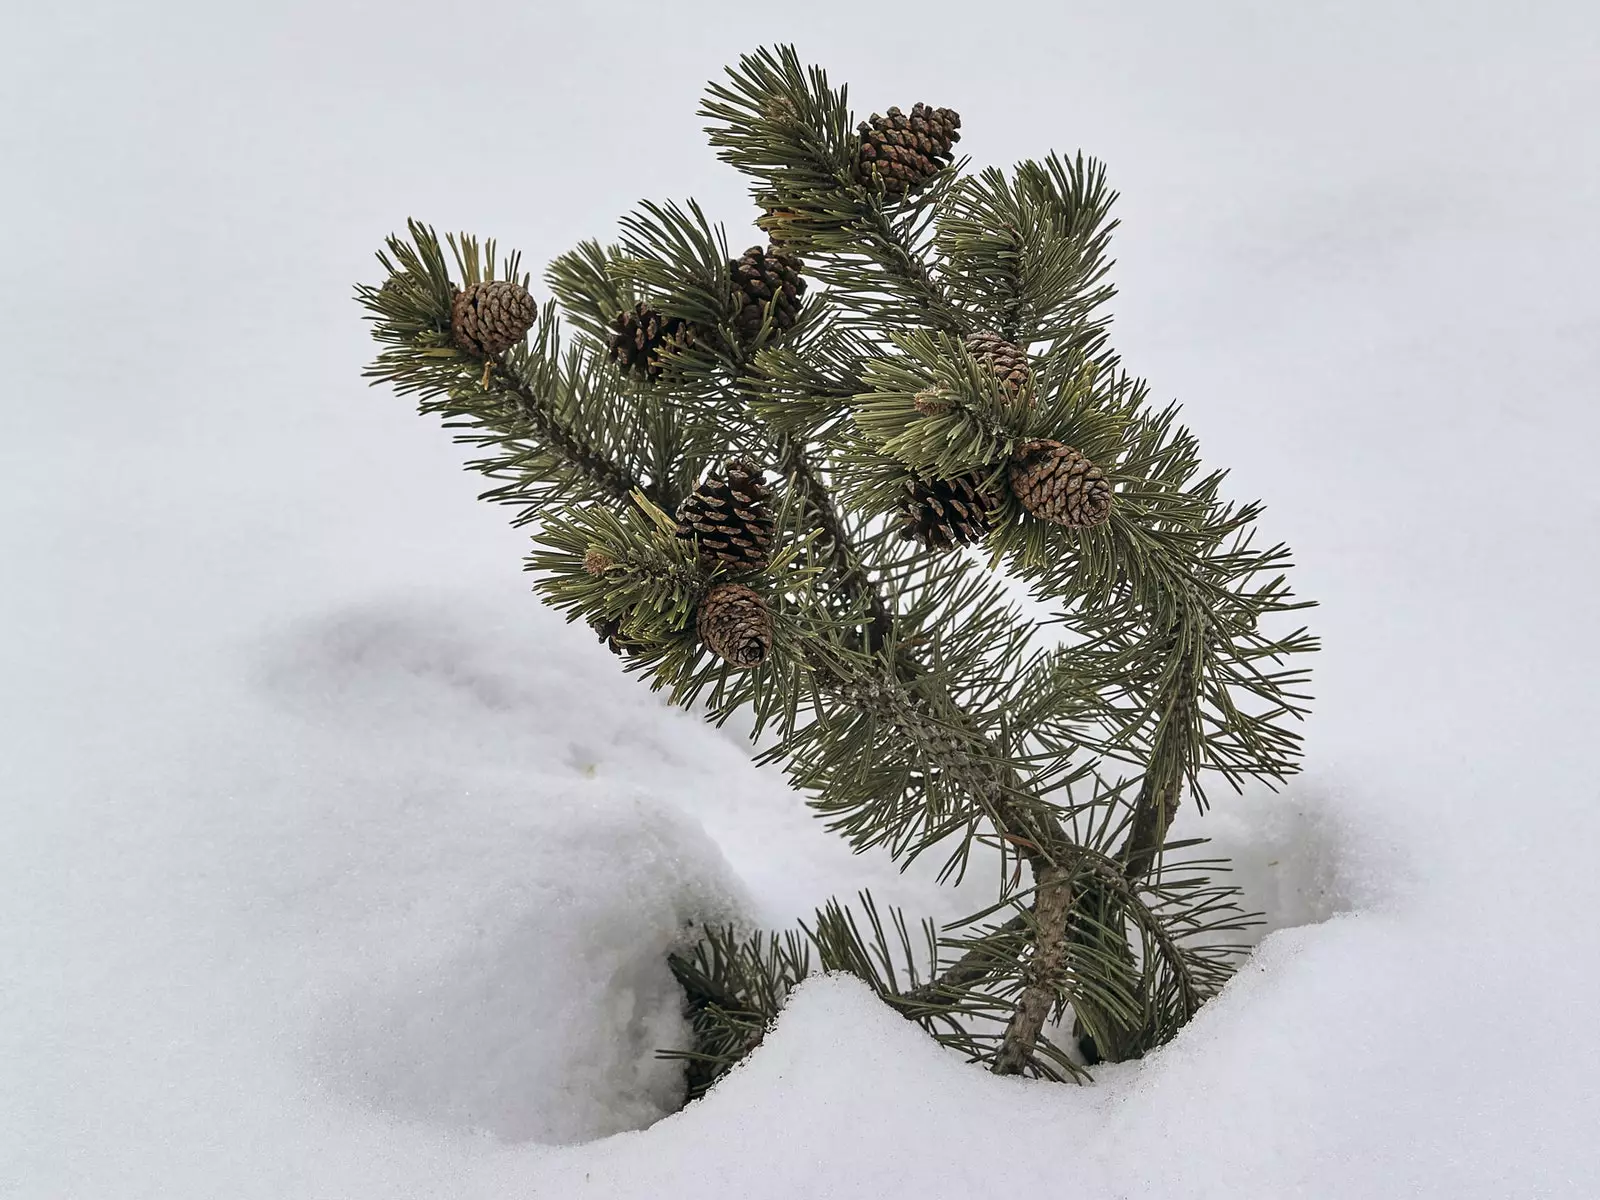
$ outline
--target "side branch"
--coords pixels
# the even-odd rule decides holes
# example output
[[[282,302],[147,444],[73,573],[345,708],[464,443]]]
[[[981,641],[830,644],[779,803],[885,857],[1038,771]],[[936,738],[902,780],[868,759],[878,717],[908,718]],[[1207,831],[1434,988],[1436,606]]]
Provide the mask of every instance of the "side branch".
[[[519,419],[527,424],[529,431],[575,472],[600,491],[615,500],[625,504],[636,490],[657,505],[663,502],[658,484],[641,481],[624,467],[608,458],[561,419],[546,400],[537,394],[528,383],[510,371],[501,358],[486,363],[485,378],[489,386],[511,400]]]
[[[867,574],[850,540],[830,494],[800,444],[790,437],[780,436],[778,448],[779,468],[794,480],[814,525],[823,535],[834,570],[850,599],[865,601],[871,616],[868,634],[868,648],[875,654],[881,651],[892,629],[893,621],[885,601]]]
[[[1118,853],[1128,880],[1136,881],[1148,875],[1156,865],[1168,831],[1177,814],[1181,799],[1183,778],[1181,770],[1159,769],[1153,761],[1136,797],[1134,815],[1129,835]]]
[[[1143,781],[1136,798],[1130,832],[1118,854],[1128,880],[1139,881],[1157,866],[1170,827],[1176,817],[1181,799],[1191,742],[1187,729],[1198,704],[1199,676],[1180,669],[1163,696],[1158,728]],[[1175,655],[1188,640],[1181,625],[1170,644]]]
[[[909,991],[899,998],[904,1003],[910,1005],[936,1002],[941,996],[960,991],[992,974],[997,964],[1004,964],[989,946],[979,944],[965,954],[935,979]],[[994,936],[1003,936],[1019,932],[1027,925],[1027,917],[1019,913],[997,929]]]

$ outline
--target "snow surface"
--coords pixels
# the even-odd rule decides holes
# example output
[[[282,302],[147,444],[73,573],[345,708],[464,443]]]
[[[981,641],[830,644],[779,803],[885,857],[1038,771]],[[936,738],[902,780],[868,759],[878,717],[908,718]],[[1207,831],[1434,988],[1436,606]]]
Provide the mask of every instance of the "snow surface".
[[[802,23],[742,6],[61,4],[10,13],[0,55],[5,439],[0,440],[0,729],[0,1194],[22,1198],[675,1196],[1478,1197],[1599,1196],[1595,779],[1596,377],[1600,372],[1600,184],[1591,123],[1600,106],[1600,20],[1591,4],[1038,5],[987,9],[817,4]],[[526,596],[521,537],[481,505],[444,436],[356,378],[369,349],[348,292],[381,237],[411,215],[500,237],[538,263],[610,225],[636,198],[697,195],[734,226],[746,218],[741,182],[703,150],[693,110],[701,83],[743,49],[788,37],[845,80],[863,111],[918,99],[955,105],[978,164],[1078,146],[1107,159],[1122,191],[1117,342],[1160,395],[1176,394],[1238,494],[1268,497],[1267,534],[1293,541],[1324,638],[1307,774],[1284,794],[1228,802],[1204,820],[1273,924],[1237,981],[1170,1047],[1080,1089],[993,1078],[940,1051],[846,978],[808,981],[759,1052],[704,1101],[676,1114],[676,1075],[650,1052],[685,1035],[662,953],[688,921],[734,914],[777,925],[860,886],[939,918],[965,901],[872,855],[853,859],[728,732],[662,708],[597,646]]]

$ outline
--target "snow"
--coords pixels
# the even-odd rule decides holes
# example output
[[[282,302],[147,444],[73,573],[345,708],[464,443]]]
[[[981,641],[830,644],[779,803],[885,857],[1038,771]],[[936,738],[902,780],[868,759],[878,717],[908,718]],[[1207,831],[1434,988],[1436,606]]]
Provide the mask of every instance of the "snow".
[[[1022,1192],[1071,1197],[1587,1197],[1600,1194],[1600,1061],[1589,1018],[1600,969],[1591,851],[1600,836],[1593,771],[1596,405],[1600,172],[1588,148],[1600,99],[1600,24],[1589,5],[1074,6],[989,22],[934,5],[884,55],[861,5],[821,5],[799,26],[735,6],[673,17],[639,6],[369,6],[326,0],[265,6],[60,6],[13,18],[0,54],[6,227],[0,487],[0,729],[0,1196],[54,1197],[959,1196]],[[864,885],[915,914],[956,916],[970,901],[872,855],[853,858],[728,731],[663,708],[597,645],[526,595],[522,537],[481,504],[444,435],[356,377],[369,349],[348,292],[381,237],[411,215],[497,235],[536,263],[607,227],[640,196],[698,195],[730,223],[742,219],[741,184],[702,148],[693,109],[700,84],[744,48],[792,36],[871,109],[921,98],[958,107],[979,164],[1078,145],[1107,159],[1122,192],[1117,343],[1161,395],[1176,394],[1238,495],[1267,496],[1267,534],[1292,540],[1322,635],[1307,774],[1282,795],[1227,799],[1191,828],[1213,835],[1270,921],[1264,942],[1226,992],[1168,1048],[1077,1088],[995,1079],[945,1054],[846,978],[807,981],[760,1050],[703,1101],[677,1113],[675,1072],[649,1052],[685,1036],[662,953],[693,920],[730,918],[777,926]],[[616,34],[654,14],[650,38]]]

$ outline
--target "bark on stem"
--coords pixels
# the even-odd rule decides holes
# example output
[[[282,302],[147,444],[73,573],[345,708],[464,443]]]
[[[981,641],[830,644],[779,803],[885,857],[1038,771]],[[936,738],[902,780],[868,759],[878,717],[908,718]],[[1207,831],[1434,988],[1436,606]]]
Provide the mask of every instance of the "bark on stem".
[[[1026,983],[1007,1028],[992,1068],[993,1073],[1003,1075],[1018,1074],[1027,1066],[1060,988],[1068,949],[1067,927],[1073,900],[1069,874],[1061,867],[1047,867],[1037,872],[1035,899],[1032,911],[1036,931],[1031,958],[1025,970]]]

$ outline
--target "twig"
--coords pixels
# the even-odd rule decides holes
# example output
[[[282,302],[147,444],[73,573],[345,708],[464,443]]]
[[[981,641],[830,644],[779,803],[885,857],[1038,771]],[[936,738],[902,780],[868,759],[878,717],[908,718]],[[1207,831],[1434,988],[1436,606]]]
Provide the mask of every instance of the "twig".
[[[502,393],[514,398],[519,413],[537,436],[559,452],[573,467],[593,484],[618,501],[627,503],[634,492],[639,491],[658,506],[662,501],[658,485],[645,483],[605,456],[552,412],[548,404],[501,362],[486,360],[486,374]]]
[[[941,994],[959,991],[992,973],[996,965],[1014,961],[996,955],[992,947],[982,943],[967,952],[936,979],[904,993],[899,999],[907,1003],[935,1003]],[[1028,919],[1024,914],[1019,913],[997,929],[990,937],[996,937],[1017,932],[1026,926]]]

